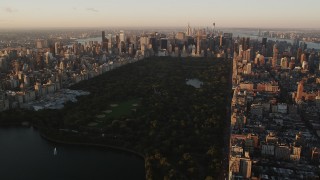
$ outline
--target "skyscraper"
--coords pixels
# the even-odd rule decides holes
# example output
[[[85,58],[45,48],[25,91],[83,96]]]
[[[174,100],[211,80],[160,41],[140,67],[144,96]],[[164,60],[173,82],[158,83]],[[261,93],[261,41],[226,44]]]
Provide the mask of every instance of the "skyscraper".
[[[307,61],[307,57],[305,53],[302,53],[300,58],[300,62],[302,65],[304,61]]]
[[[125,42],[125,35],[123,30],[121,30],[120,33],[120,42]]]
[[[164,38],[161,38],[160,41],[160,49],[165,50],[167,50],[168,46],[168,39]]]
[[[303,81],[300,81],[298,85],[297,92],[296,101],[297,103],[297,101],[302,99],[303,93],[304,88]]]
[[[201,37],[200,32],[198,29],[197,36],[197,53],[195,54],[200,55],[201,51],[200,49],[201,41],[200,35]]]
[[[192,30],[189,23],[188,22],[188,26],[186,32],[186,36],[192,36]]]
[[[240,162],[240,172],[244,179],[250,178],[251,176],[251,172],[252,162],[251,160],[246,158],[247,159],[241,159]]]
[[[58,55],[59,54],[60,42],[55,42],[55,55]]]
[[[102,31],[102,49],[103,51],[107,51],[108,47],[108,41],[106,37],[105,36],[105,31]]]
[[[278,48],[276,44],[273,46],[273,52],[272,63],[272,67],[275,68],[277,64],[278,50]]]
[[[146,35],[142,35],[140,38],[140,47],[145,46],[143,45],[147,46],[148,44],[148,37]]]
[[[102,42],[105,42],[105,31],[102,31]]]

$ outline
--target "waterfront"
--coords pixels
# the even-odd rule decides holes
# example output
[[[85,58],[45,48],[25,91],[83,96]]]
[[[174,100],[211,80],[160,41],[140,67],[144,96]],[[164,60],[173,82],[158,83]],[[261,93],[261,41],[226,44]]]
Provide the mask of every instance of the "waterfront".
[[[145,179],[144,164],[144,160],[141,158],[126,152],[122,152],[115,150],[85,146],[79,146],[58,144],[47,141],[41,137],[38,131],[31,128],[8,128],[0,128],[0,170],[2,179],[49,179]],[[54,155],[54,150],[55,146],[58,154]]]

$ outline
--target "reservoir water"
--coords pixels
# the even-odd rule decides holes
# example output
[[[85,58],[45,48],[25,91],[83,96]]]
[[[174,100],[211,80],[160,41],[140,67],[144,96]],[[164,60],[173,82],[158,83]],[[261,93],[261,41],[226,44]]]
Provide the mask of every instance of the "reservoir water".
[[[85,146],[79,146],[59,144],[48,142],[39,135],[38,131],[31,128],[23,128],[11,127],[9,128],[0,128],[0,169],[1,179],[8,180],[25,180],[29,179],[58,180],[78,180],[82,179],[89,180],[111,179],[109,180],[134,179],[145,179],[144,160],[141,158],[126,152],[102,148]]]
[[[196,79],[187,79],[186,82],[187,85],[190,85],[196,88],[200,88],[203,84],[203,82],[202,82],[198,79],[194,78]]]

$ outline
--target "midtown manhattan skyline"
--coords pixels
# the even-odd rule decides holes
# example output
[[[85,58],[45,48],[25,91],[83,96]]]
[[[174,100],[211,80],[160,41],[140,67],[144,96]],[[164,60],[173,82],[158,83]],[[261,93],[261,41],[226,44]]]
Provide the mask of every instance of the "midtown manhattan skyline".
[[[68,27],[162,27],[177,27],[185,26],[188,22],[193,26],[211,26],[214,21],[217,27],[238,27],[243,28],[247,27],[262,28],[320,28],[320,24],[318,24],[320,13],[318,9],[320,2],[312,0],[298,1],[287,0],[279,1],[274,0],[264,1],[251,0],[243,1],[231,0],[227,1],[215,0],[181,1],[171,1],[167,0],[159,1],[152,1],[142,0],[136,1],[124,0],[120,1],[112,0],[105,1],[95,0],[88,1],[66,0],[47,1],[33,0],[28,1],[10,0],[3,0],[0,6],[0,29],[13,28],[45,28]]]

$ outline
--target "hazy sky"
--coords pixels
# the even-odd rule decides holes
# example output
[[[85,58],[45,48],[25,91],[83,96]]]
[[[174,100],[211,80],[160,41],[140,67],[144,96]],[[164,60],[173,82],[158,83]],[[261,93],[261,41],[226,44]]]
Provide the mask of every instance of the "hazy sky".
[[[161,26],[171,27],[182,26],[186,26],[189,21],[192,27],[205,26],[211,26],[214,21],[216,22],[216,27],[251,27],[262,28],[266,27],[277,28],[320,28],[320,0],[215,0],[162,0],[158,1],[150,0],[0,0],[0,28],[26,28],[49,27],[105,27],[124,26],[128,27]]]

